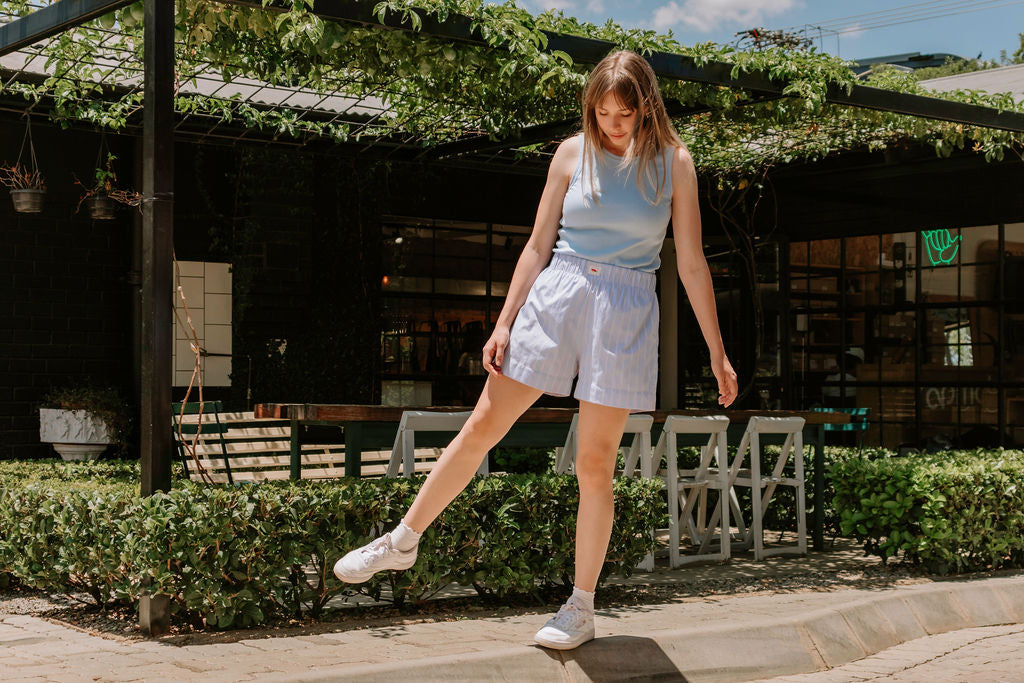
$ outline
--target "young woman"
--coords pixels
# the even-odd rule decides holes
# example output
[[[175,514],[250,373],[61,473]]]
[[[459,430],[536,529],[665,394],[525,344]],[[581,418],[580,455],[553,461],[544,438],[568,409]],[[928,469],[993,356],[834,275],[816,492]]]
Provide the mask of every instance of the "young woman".
[[[409,568],[415,563],[420,535],[469,482],[484,457],[543,392],[566,397],[578,372],[575,398],[579,399],[578,444],[575,468],[580,490],[576,535],[574,591],[564,606],[535,635],[537,644],[568,650],[594,637],[593,598],[610,537],[613,520],[612,477],[628,414],[655,409],[660,314],[655,293],[655,274],[669,219],[673,222],[678,271],[708,346],[722,406],[731,405],[737,394],[737,377],[725,354],[718,323],[712,281],[703,255],[695,169],[690,156],[671,124],[650,65],[636,53],[621,50],[604,58],[591,72],[583,94],[583,131],[559,144],[551,163],[532,233],[516,265],[504,306],[483,349],[483,364],[490,375],[469,420],[445,450],[401,522],[395,529],[336,562],[334,573],[344,582],[361,583],[380,570]]]

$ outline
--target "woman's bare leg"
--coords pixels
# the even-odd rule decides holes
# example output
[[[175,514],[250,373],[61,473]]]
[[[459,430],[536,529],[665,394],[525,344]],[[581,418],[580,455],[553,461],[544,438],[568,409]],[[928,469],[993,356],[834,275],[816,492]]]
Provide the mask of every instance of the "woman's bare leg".
[[[461,430],[445,449],[404,518],[405,524],[418,532],[423,532],[455,497],[465,488],[487,454],[507,433],[516,421],[537,399],[543,392],[506,377],[492,374],[488,376],[484,388],[472,414]]]
[[[628,409],[612,408],[580,400],[577,438],[577,451],[575,468],[580,490],[576,532],[575,587],[588,592],[594,591],[606,554],[613,522],[614,507],[612,485],[617,454],[629,413]]]

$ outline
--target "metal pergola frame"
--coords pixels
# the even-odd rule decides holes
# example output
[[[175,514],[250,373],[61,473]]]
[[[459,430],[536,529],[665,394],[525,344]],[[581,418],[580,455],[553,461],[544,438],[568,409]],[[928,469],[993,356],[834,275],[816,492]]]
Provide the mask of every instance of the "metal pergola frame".
[[[164,294],[172,289],[174,93],[174,2],[169,0],[144,0],[143,225],[141,400],[141,494],[171,489],[171,443],[170,422],[172,313]],[[856,85],[849,93],[836,85],[827,92],[826,102],[1024,133],[1024,115],[980,106]],[[128,5],[134,0],[61,0],[0,26],[0,57]],[[758,71],[732,76],[732,64],[712,61],[699,66],[692,57],[656,51],[646,58],[660,77],[701,83],[745,91],[755,103],[782,97],[787,83]],[[496,143],[483,135],[427,149],[425,157],[435,159],[475,152],[489,152],[557,138],[574,122],[562,121],[524,128],[518,136]],[[411,22],[394,15],[379,20],[370,3],[353,0],[317,0],[313,12],[323,20],[358,24],[388,30],[414,31]],[[467,16],[451,15],[443,22],[424,15],[418,35],[485,46],[489,45]],[[546,31],[548,50],[564,50],[576,63],[595,64],[616,46],[610,42]],[[140,604],[140,622],[148,633],[165,631],[169,614],[165,597],[144,595]],[[215,0],[225,4],[279,12],[289,8],[278,0],[264,7],[260,0]],[[677,111],[680,116],[706,110],[700,107]]]

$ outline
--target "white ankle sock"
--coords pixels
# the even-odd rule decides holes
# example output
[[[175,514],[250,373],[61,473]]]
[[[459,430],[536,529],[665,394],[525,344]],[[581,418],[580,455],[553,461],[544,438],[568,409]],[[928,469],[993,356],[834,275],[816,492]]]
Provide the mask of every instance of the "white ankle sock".
[[[575,598],[592,612],[594,608],[594,600],[595,592],[590,592],[584,591],[575,586],[571,597]]]
[[[414,530],[405,524],[403,519],[390,534],[393,547],[403,551],[408,551],[417,545],[422,534]]]

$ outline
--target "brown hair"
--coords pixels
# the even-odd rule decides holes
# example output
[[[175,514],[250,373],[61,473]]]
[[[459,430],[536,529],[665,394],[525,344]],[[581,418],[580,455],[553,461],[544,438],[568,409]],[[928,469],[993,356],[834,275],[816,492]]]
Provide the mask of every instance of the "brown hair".
[[[684,146],[668,115],[661,96],[656,75],[647,61],[633,51],[621,50],[607,55],[592,69],[582,94],[583,148],[581,152],[584,171],[589,167],[587,154],[596,155],[596,150],[602,149],[601,133],[594,110],[609,92],[624,106],[637,112],[632,139],[619,164],[621,170],[637,160],[636,182],[642,197],[652,204],[661,202],[667,173],[663,153],[666,147]],[[645,186],[656,188],[656,196],[653,202],[645,191]],[[598,156],[598,163],[605,163],[603,156]],[[661,159],[659,174],[657,160]],[[593,177],[590,181],[593,192]]]

